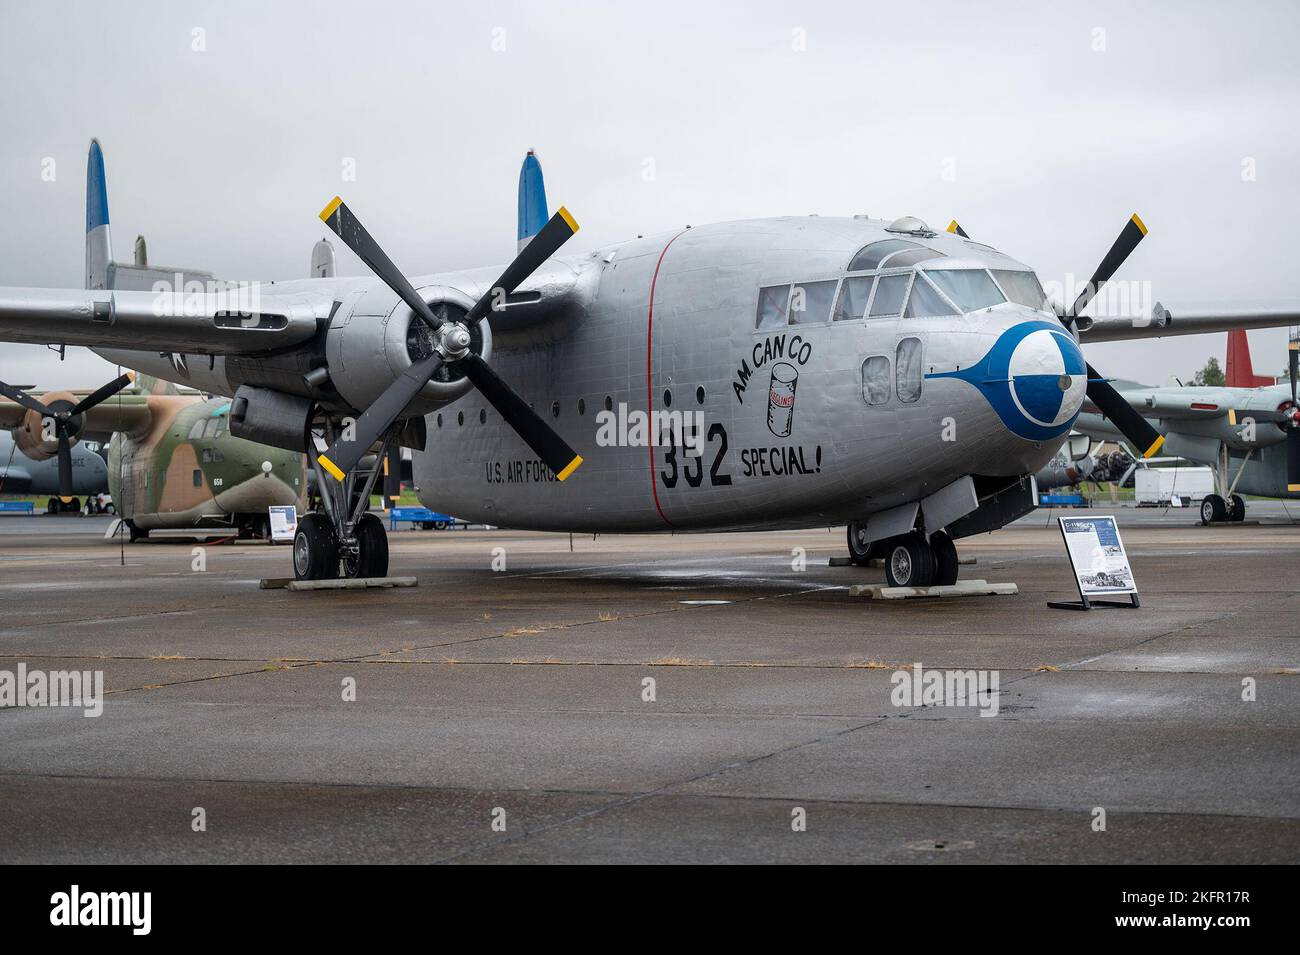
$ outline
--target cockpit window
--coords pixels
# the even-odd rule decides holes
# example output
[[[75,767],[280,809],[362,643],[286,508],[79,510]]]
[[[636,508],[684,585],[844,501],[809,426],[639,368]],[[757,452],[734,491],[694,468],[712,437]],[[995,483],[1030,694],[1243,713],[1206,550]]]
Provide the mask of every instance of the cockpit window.
[[[913,284],[904,316],[911,317],[951,316],[957,314],[951,305],[924,279],[923,274],[919,274]]]
[[[926,276],[966,313],[1001,303],[1006,300],[987,272],[982,269],[932,269],[926,271]]]
[[[878,241],[870,244],[861,249],[853,258],[848,267],[848,271],[864,271],[878,269],[881,259],[890,254],[905,249],[918,249],[923,248],[916,243],[899,239],[888,239]]]
[[[1047,298],[1035,274],[1030,271],[1012,271],[996,270],[991,273],[1009,300],[1014,303],[1041,310],[1048,310]]]
[[[860,319],[865,316],[866,308],[874,279],[869,276],[849,276],[842,282],[839,295],[833,315],[833,321]]]
[[[828,322],[837,284],[835,280],[811,282],[796,283],[790,301],[789,318],[790,324],[811,324]]]
[[[870,317],[897,317],[901,310],[906,292],[910,274],[882,276],[877,283],[875,293],[870,310]]]
[[[786,312],[790,289],[788,285],[760,288],[758,302],[756,318],[756,329],[770,328],[785,325],[787,316]]]
[[[880,263],[880,268],[891,268],[909,267],[926,260],[943,257],[942,253],[929,249],[922,248],[901,251],[890,255]]]

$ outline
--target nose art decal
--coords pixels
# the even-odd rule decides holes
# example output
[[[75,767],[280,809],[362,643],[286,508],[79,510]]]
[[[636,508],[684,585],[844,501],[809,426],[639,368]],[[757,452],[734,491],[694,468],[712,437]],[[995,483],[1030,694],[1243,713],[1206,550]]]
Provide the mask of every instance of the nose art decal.
[[[1043,322],[1025,322],[1005,331],[978,363],[962,370],[926,375],[928,379],[957,378],[978,389],[1011,432],[1028,440],[1047,440],[1064,434],[1072,424],[1081,407],[1087,385],[1086,366],[1078,345],[1062,328]]]

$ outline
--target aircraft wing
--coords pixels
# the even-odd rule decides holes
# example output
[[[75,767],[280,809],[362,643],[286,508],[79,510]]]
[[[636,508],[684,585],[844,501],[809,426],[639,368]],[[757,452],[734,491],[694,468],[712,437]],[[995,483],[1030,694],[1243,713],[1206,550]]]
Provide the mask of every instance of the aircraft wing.
[[[81,435],[94,440],[100,440],[118,431],[136,433],[147,427],[152,416],[148,403],[150,396],[145,394],[118,394],[83,412],[84,427]],[[0,397],[0,429],[11,430],[21,426],[29,410],[7,398]],[[60,397],[74,399],[83,397],[90,392],[78,391],[74,392],[47,392],[43,395],[34,395],[44,401]]]
[[[1094,318],[1088,326],[1079,328],[1080,343],[1100,342],[1229,331],[1233,330],[1300,325],[1300,303],[1275,306],[1231,306],[1195,309],[1168,308],[1157,302],[1149,318]]]
[[[1250,389],[1205,388],[1187,387],[1160,389],[1119,389],[1119,394],[1132,408],[1145,417],[1170,420],[1204,420],[1228,415],[1231,410],[1240,406],[1243,398],[1235,393],[1249,394]],[[1090,401],[1085,399],[1083,411],[1100,414],[1099,409]]]
[[[307,293],[279,293],[253,286],[206,293],[178,294],[131,291],[0,288],[0,341],[210,354],[257,354],[298,345],[314,336],[333,308],[332,296]]]

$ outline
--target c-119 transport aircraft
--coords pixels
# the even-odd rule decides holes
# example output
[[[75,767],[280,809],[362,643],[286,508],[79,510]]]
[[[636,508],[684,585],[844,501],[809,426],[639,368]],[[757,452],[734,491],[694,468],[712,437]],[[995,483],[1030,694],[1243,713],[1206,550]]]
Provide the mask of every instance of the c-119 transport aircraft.
[[[1063,308],[1048,300],[1032,268],[960,231],[937,232],[917,218],[783,217],[698,226],[613,244],[577,256],[553,257],[579,227],[565,208],[548,218],[507,266],[406,277],[339,197],[319,215],[376,276],[293,280],[231,294],[225,289],[172,300],[152,292],[0,288],[0,340],[85,345],[116,364],[231,398],[230,432],[262,443],[307,452],[321,489],[322,511],[302,518],[292,553],[296,577],[382,576],[388,568],[382,523],[365,511],[378,467],[393,445],[414,448],[414,475],[423,503],[465,519],[526,530],[621,532],[786,529],[848,524],[850,554],[859,562],[883,556],[890,583],[917,586],[957,579],[954,538],[998,528],[1034,508],[1028,478],[1055,455],[1087,396],[1141,452],[1154,453],[1162,438],[1085,360],[1078,343],[1293,324],[1300,308],[1189,312],[1158,306],[1151,320],[1091,319],[1081,313],[1147,232],[1133,215],[1077,300]],[[95,230],[107,228],[107,208],[88,207],[88,256],[100,255]],[[92,143],[90,178],[103,180],[103,157]],[[521,199],[538,199],[521,180]]]

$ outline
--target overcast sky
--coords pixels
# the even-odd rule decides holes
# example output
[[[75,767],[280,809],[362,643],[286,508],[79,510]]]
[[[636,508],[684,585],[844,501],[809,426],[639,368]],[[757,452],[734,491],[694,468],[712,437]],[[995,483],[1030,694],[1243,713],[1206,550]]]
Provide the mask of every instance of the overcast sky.
[[[527,146],[539,150],[552,208],[566,203],[583,225],[572,251],[693,223],[786,214],[920,216],[941,229],[954,215],[971,234],[1034,266],[1045,282],[1088,277],[1132,211],[1139,211],[1151,232],[1121,271],[1167,303],[1294,301],[1300,295],[1294,222],[1300,221],[1300,68],[1295,57],[1300,5],[1293,2],[1013,3],[976,2],[531,3],[0,2],[0,285],[80,287],[83,278],[85,153],[92,135],[104,144],[116,258],[129,260],[134,236],[143,231],[154,263],[202,268],[232,280],[305,277],[312,245],[327,232],[315,216],[328,198],[341,192],[408,274],[503,262],[514,254],[517,169]],[[1106,374],[1158,383],[1192,374],[1212,354],[1224,358],[1225,335],[1089,346],[1089,358]],[[90,387],[114,371],[82,349],[62,364],[38,346],[1,345],[0,378],[45,387]],[[1256,371],[1278,373],[1285,364],[1285,330],[1251,332]],[[365,266],[340,247],[340,273],[363,274]],[[355,162],[356,182],[341,181],[346,160]],[[41,178],[47,157],[54,159],[55,181]]]

